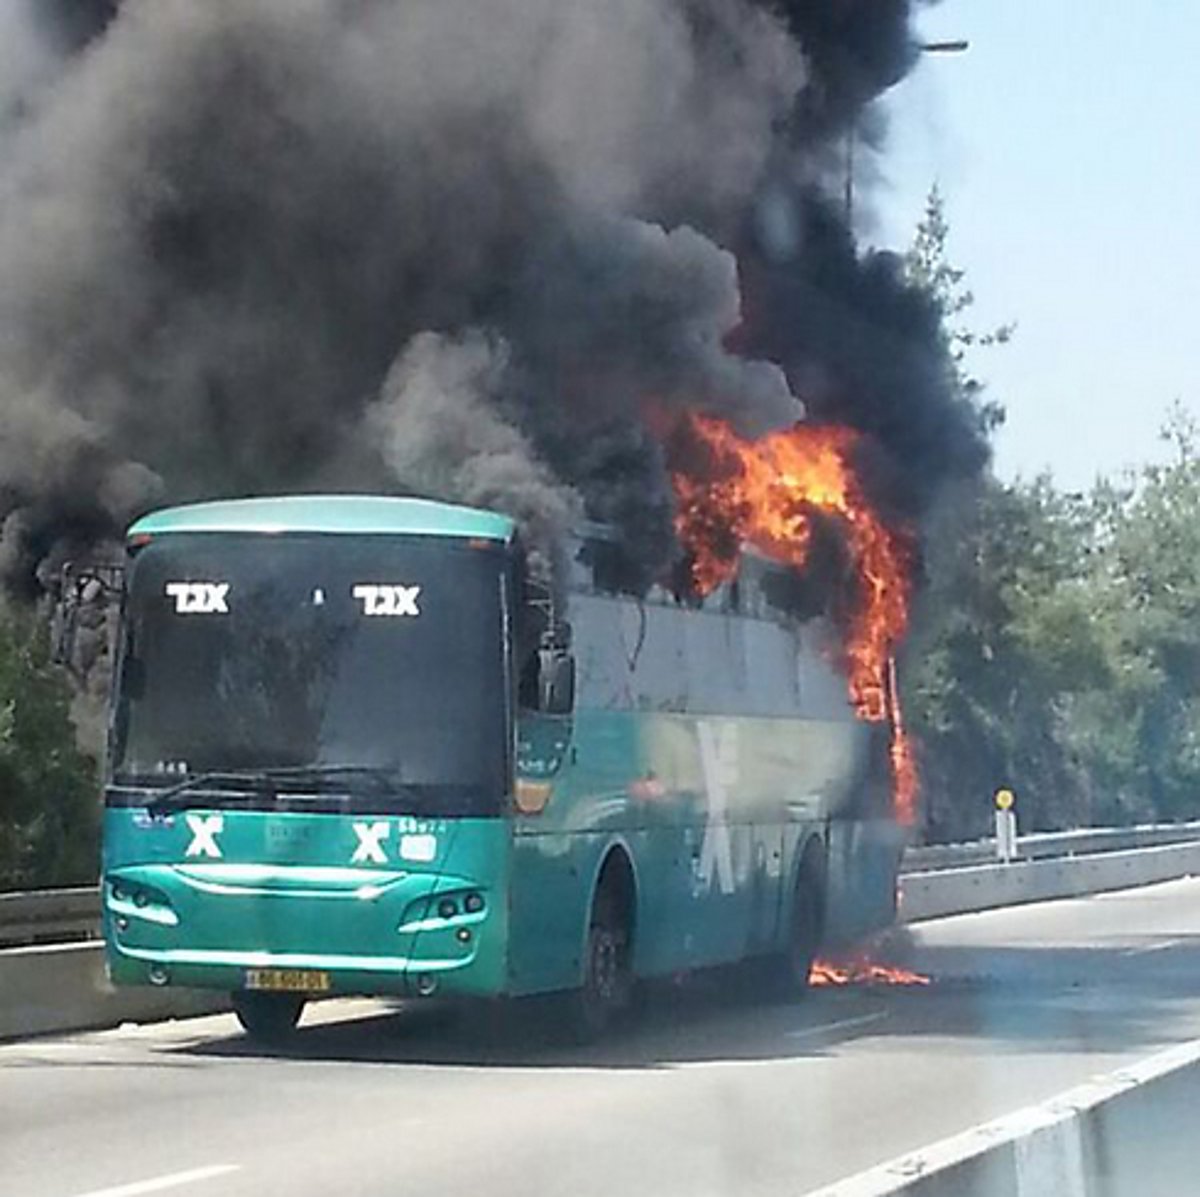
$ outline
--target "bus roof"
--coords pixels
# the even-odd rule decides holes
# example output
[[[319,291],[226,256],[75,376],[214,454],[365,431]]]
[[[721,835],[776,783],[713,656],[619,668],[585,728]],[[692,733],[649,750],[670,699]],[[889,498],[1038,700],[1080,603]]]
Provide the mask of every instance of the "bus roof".
[[[226,532],[271,534],[291,532],[362,534],[397,534],[478,538],[507,542],[515,535],[515,521],[495,512],[415,498],[336,494],[257,498],[198,503],[159,510],[142,517],[129,528],[128,537],[189,532]]]

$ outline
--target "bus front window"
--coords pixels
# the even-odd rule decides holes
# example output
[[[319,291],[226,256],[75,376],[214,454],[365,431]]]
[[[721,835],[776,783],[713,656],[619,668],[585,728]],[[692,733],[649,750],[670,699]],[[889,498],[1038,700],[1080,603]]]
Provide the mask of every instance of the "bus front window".
[[[330,535],[325,536],[190,534],[154,541],[131,563],[125,637],[111,758],[117,785],[160,785],[206,771],[355,765],[385,770],[398,779],[402,808],[441,814],[499,811],[508,784],[507,699],[504,660],[504,552],[436,538]],[[373,803],[386,802],[373,788]]]

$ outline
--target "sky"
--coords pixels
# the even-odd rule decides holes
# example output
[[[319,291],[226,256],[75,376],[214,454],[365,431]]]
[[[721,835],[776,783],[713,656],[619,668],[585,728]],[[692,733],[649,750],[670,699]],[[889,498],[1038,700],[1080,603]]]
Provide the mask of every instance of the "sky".
[[[1067,489],[1086,489],[1096,477],[1168,455],[1157,433],[1176,399],[1200,419],[1200,12],[1193,0],[944,0],[921,14],[920,30],[927,39],[968,38],[967,53],[926,55],[914,74],[887,97],[893,131],[862,233],[873,244],[899,246],[909,243],[931,184],[937,180],[946,198],[953,262],[967,271],[979,329],[1014,320],[1019,327],[1011,345],[984,351],[971,363],[1007,411],[1007,422],[996,438],[996,472],[1001,478],[1031,477],[1047,467]]]

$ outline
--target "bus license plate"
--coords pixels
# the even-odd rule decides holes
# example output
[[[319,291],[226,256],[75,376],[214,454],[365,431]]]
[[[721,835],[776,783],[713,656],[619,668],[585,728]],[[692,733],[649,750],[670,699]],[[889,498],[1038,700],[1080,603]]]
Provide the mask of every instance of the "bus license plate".
[[[246,970],[245,987],[250,990],[311,993],[326,992],[331,988],[329,973],[307,970],[262,968]]]

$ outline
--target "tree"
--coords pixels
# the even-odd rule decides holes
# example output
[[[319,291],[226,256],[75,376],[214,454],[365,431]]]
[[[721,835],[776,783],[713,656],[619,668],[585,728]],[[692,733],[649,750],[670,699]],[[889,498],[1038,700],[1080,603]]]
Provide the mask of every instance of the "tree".
[[[953,839],[985,833],[990,819],[992,792],[1003,784],[1018,791],[1024,827],[1050,827],[1072,822],[1078,812],[1083,791],[1059,735],[1065,696],[1106,684],[1107,658],[1081,577],[1087,572],[1087,512],[1078,501],[1058,493],[1046,477],[1029,484],[1005,486],[989,478],[980,484],[971,505],[960,504],[942,518],[947,527],[931,529],[928,581],[907,655],[905,692],[910,724],[916,735],[926,794],[928,838]]]
[[[31,617],[0,616],[0,889],[87,883],[95,879],[98,862],[98,806],[94,762],[77,749],[69,712],[70,694],[66,681],[50,661],[47,630]]]
[[[1167,464],[1146,466],[1120,484],[1101,482],[1089,496],[1063,494],[1046,476],[1031,484],[1004,485],[988,478],[970,507],[956,509],[952,536],[934,530],[929,577],[906,675],[906,693],[927,781],[929,836],[953,839],[987,830],[989,793],[1000,783],[1017,789],[1023,827],[1030,829],[1200,817],[1200,436],[1192,419],[1176,408],[1163,434],[1175,451]]]
[[[1113,685],[1106,699],[1107,727],[1083,741],[1080,750],[1094,773],[1104,772],[1115,790],[1139,793],[1138,806],[1161,818],[1195,817],[1200,811],[1200,438],[1194,419],[1177,404],[1169,415],[1161,436],[1174,450],[1171,462],[1144,466],[1122,489],[1108,485],[1099,488],[1093,503],[1097,544],[1093,590],[1096,606],[1113,633],[1110,645]]]
[[[1021,825],[1025,830],[1200,816],[1200,427],[1176,404],[1162,433],[1173,451],[1168,462],[1145,467],[1118,482],[1101,481],[1088,496],[1063,493],[1048,476],[1008,486],[988,475],[944,504],[927,527],[925,574],[901,682],[925,784],[927,837],[944,839],[983,834],[990,825],[992,792],[1001,784],[1017,790]],[[991,430],[1002,420],[1002,408],[983,399],[983,385],[967,365],[972,350],[1006,343],[1014,326],[978,333],[963,320],[975,299],[947,254],[949,229],[942,197],[934,187],[907,261],[908,275],[932,297],[941,312],[946,368],[959,393],[977,405]]]
[[[910,281],[927,293],[937,305],[942,317],[944,358],[955,390],[980,408],[985,429],[991,431],[1003,424],[1004,414],[1001,404],[983,398],[985,384],[971,372],[968,360],[971,351],[1006,344],[1015,333],[1016,325],[1010,322],[981,332],[961,319],[976,302],[974,294],[965,284],[966,272],[952,263],[949,256],[950,228],[940,187],[935,183],[928,194],[924,212],[905,260],[906,273]]]

